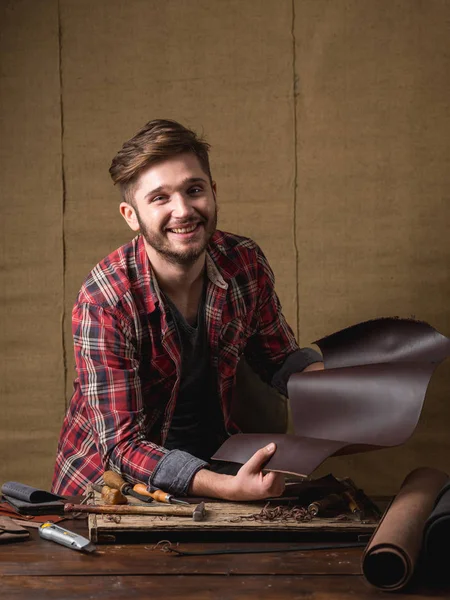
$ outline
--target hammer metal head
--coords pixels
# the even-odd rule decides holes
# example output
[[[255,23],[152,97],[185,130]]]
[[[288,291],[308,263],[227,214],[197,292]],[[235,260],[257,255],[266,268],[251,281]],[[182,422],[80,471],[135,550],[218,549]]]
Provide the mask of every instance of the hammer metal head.
[[[203,521],[205,517],[206,513],[205,503],[202,500],[195,508],[192,516],[193,520],[197,522],[199,521]]]

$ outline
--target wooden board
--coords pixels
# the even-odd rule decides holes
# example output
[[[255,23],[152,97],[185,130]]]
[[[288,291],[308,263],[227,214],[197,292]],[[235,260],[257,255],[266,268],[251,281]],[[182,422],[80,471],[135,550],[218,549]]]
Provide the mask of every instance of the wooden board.
[[[246,533],[246,540],[256,535],[255,539],[262,539],[264,534],[270,535],[271,539],[284,539],[288,536],[290,540],[305,538],[305,534],[322,534],[322,539],[325,534],[351,535],[355,538],[361,534],[371,534],[377,525],[375,521],[361,521],[346,519],[314,517],[311,521],[298,522],[294,520],[261,521],[248,519],[250,515],[259,514],[267,501],[250,503],[214,501],[206,504],[206,516],[202,522],[194,522],[192,518],[184,516],[165,516],[166,505],[157,503],[147,504],[161,514],[155,515],[113,515],[89,514],[88,520],[89,534],[91,541],[98,543],[163,539],[176,539],[182,535],[183,539],[201,538],[213,541],[226,538],[231,539],[240,538]],[[95,505],[102,504],[100,494],[89,488],[87,504]],[[129,504],[144,506],[139,501],[129,498]],[[277,501],[271,501],[270,506],[275,506]]]

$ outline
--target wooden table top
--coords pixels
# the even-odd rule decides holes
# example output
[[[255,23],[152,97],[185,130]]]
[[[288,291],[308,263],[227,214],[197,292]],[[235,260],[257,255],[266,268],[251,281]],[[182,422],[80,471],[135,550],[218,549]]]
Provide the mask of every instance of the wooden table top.
[[[274,551],[261,554],[255,553],[197,556],[177,556],[154,548],[154,543],[97,545],[96,554],[84,554],[39,538],[37,529],[31,529],[31,539],[23,542],[0,545],[0,595],[2,599],[53,600],[91,599],[95,600],[148,599],[152,597],[202,600],[254,598],[263,599],[343,600],[387,597],[385,593],[370,586],[361,574],[361,548],[280,552],[275,551],[292,546],[292,542],[277,543],[231,542],[215,543],[183,542],[178,548],[190,551],[220,550],[225,547],[249,550],[263,548]],[[417,600],[450,596],[450,588],[435,588],[416,582],[408,593],[395,593],[395,599],[413,596]],[[87,522],[83,520],[66,520],[62,526],[87,536]]]

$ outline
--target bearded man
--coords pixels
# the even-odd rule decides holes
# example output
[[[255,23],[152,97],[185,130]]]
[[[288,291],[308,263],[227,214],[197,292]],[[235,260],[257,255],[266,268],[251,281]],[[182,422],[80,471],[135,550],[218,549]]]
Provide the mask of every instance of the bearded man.
[[[232,500],[256,500],[280,495],[284,489],[284,477],[281,473],[264,472],[263,466],[276,450],[274,443],[260,449],[246,464],[220,466],[210,458],[228,436],[240,432],[231,412],[238,364],[243,357],[260,378],[286,396],[287,379],[294,372],[324,368],[319,354],[308,348],[300,349],[284,317],[275,291],[273,273],[261,249],[250,239],[217,230],[217,188],[209,170],[209,145],[192,131],[173,121],[155,119],[144,126],[116,155],[109,170],[114,183],[121,187],[120,213],[137,236],[101,261],[88,275],[77,297],[72,316],[77,376],[72,397],[61,431],[52,488],[55,493],[70,495],[83,493],[88,483],[100,483],[105,470],[115,470],[131,483],[145,483],[150,491],[158,488],[177,496],[206,496]]]

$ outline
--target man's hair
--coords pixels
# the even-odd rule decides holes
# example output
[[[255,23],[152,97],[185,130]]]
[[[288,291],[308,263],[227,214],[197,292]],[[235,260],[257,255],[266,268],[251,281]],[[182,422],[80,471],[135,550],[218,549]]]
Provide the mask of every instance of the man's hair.
[[[208,153],[210,146],[205,140],[197,136],[195,132],[186,128],[177,122],[172,120],[159,119],[150,121],[133,137],[125,143],[113,159],[109,171],[114,184],[119,184],[123,199],[132,205],[136,181],[142,171],[155,163],[182,153],[191,152],[197,157],[202,168],[212,182]]]

